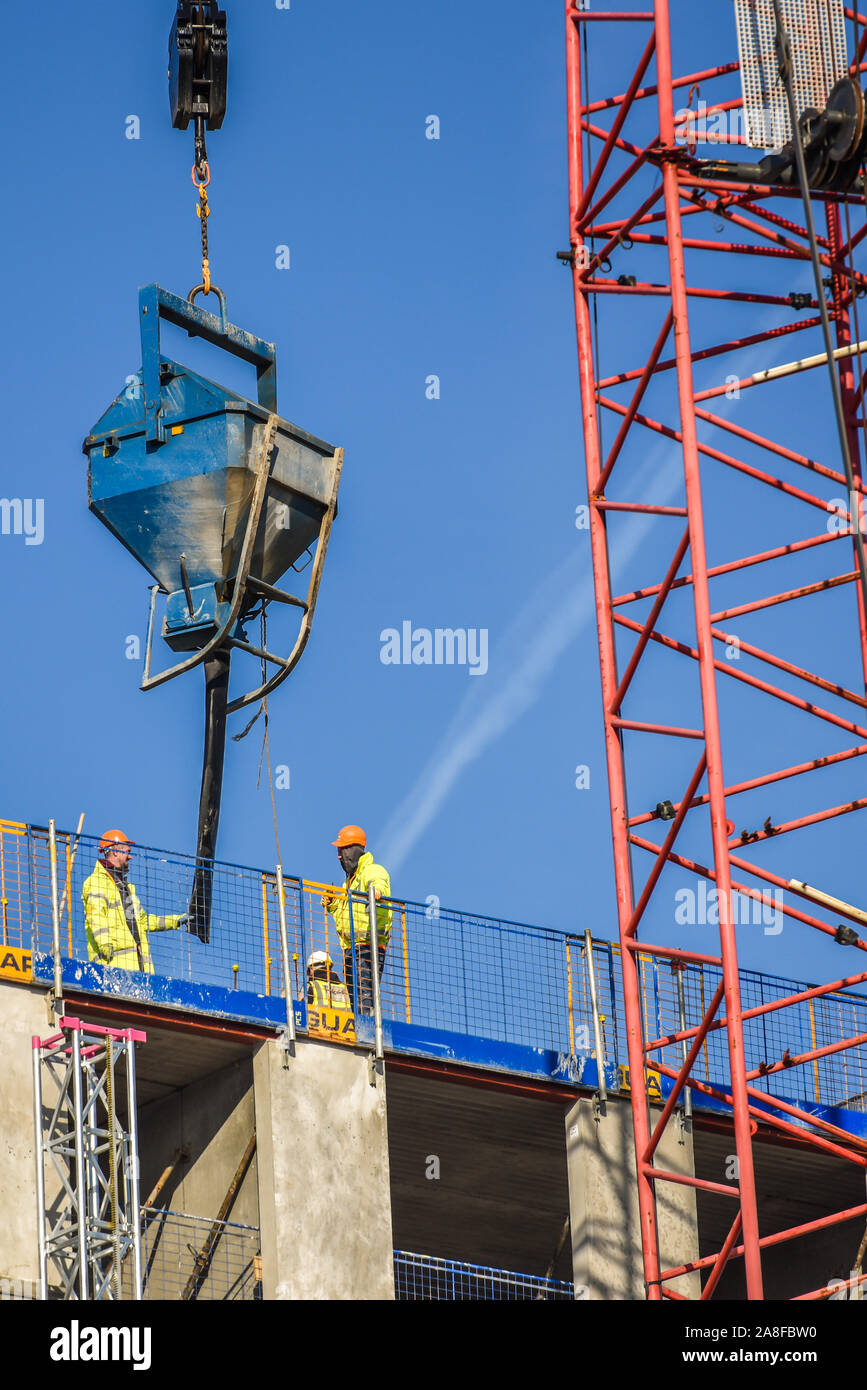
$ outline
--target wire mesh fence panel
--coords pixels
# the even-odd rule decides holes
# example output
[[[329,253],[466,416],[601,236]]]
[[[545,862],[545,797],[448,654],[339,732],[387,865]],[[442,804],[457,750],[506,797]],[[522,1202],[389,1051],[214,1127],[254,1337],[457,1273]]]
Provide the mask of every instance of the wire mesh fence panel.
[[[273,872],[262,872],[260,885],[261,897],[260,926],[264,975],[264,993],[284,997],[280,905],[276,877]],[[290,994],[295,1000],[303,997],[302,926],[303,916],[301,880],[283,876],[283,913],[286,931]]]
[[[423,910],[407,905],[407,933],[409,968],[409,985],[413,1023],[421,1026],[464,1033],[472,1031],[480,982],[466,975],[466,926],[461,915],[437,910],[436,919],[426,919]]]
[[[750,1084],[772,1095],[818,1105],[847,1105],[854,1094],[865,1089],[858,1082],[864,1076],[867,1053],[864,1043],[818,1058],[795,1064],[799,1057],[859,1035],[867,1035],[867,999],[837,992],[797,1001],[744,1021],[745,1053],[748,1070],[773,1066],[781,1068],[769,1075],[755,1077]],[[742,1004],[745,1012],[805,992],[809,987],[796,981],[742,970],[741,975]]]
[[[863,1111],[867,1110],[867,1001],[851,994],[837,992],[809,1000],[799,1006],[804,1020],[803,1032],[809,1036],[808,1047],[814,1051],[837,1044],[841,1039],[864,1036],[865,1041],[853,1047],[812,1060],[807,1065],[811,1078],[808,1091],[824,1103]]]
[[[282,992],[276,897],[262,871],[216,862],[198,867],[195,857],[133,845],[126,874],[109,873],[97,839],[83,835],[76,844],[67,832],[57,833],[58,893],[62,896],[61,949],[76,959],[128,974],[129,970],[258,994]],[[32,914],[36,950],[51,951],[52,934],[50,858],[47,832],[31,831]],[[123,926],[133,912],[141,942],[140,954],[130,951],[127,958],[118,953],[115,920]],[[102,940],[97,940],[99,916],[110,925]],[[287,884],[287,899],[292,898],[293,887]],[[207,909],[201,908],[203,894],[207,896]],[[113,982],[122,993],[122,978]],[[178,925],[178,918],[186,914],[188,920]]]
[[[143,1297],[150,1300],[183,1301],[256,1301],[262,1298],[259,1228],[229,1222],[219,1222],[162,1209],[142,1208],[142,1241]]]
[[[325,957],[329,963],[329,977],[326,983],[338,1002],[350,996],[354,970],[351,947],[354,937],[351,929],[341,938],[334,915],[335,907],[349,915],[347,895],[342,886],[305,880],[302,885],[299,928],[301,978],[307,988],[307,967],[313,956]],[[383,993],[383,1014],[389,1016],[387,1002],[394,993],[394,972],[391,965],[391,940],[388,946],[381,984]],[[358,946],[367,941],[366,908],[358,894],[352,901],[352,923],[359,922]],[[393,908],[390,915],[397,918]],[[366,927],[361,930],[362,920]]]
[[[401,924],[390,968],[387,955],[383,1007],[388,1016],[397,1019],[409,1018],[418,1025],[569,1053],[568,968],[561,933],[409,902],[401,905]]]
[[[798,1000],[777,1009],[766,1010],[768,1005],[809,991],[810,985],[745,969],[740,973],[741,1002],[744,1013],[765,1007],[764,1011],[743,1021],[745,1058],[748,1072],[781,1064],[778,1071],[754,1076],[750,1083],[756,1090],[798,1103],[867,1110],[867,1040],[822,1057],[792,1064],[799,1056],[867,1034],[867,997],[846,991]],[[670,1035],[682,1027],[676,975],[656,959],[637,954],[645,1038],[649,1040]],[[699,1026],[722,979],[719,967],[689,964],[680,972],[683,985],[683,1017],[686,1029]],[[727,1030],[717,1027],[708,1032],[692,1075],[710,1085],[719,1084],[729,1073]],[[675,1043],[653,1050],[652,1059],[679,1070],[683,1045]],[[620,1023],[624,1024],[620,972],[620,949],[613,947],[618,981],[615,1003]],[[724,1000],[716,1015],[716,1021],[726,1018]]]
[[[28,832],[24,879],[22,889],[29,911],[34,950],[51,952],[53,939],[53,923],[51,893],[50,863],[47,830],[43,831],[37,828],[30,828]],[[58,839],[58,853],[65,837],[61,835]],[[67,902],[70,894],[67,887]]]
[[[395,1298],[402,1301],[525,1301],[574,1300],[574,1291],[571,1283],[402,1251],[394,1251]]]
[[[392,916],[380,983],[384,1019],[568,1054],[596,1052],[584,938],[570,934],[401,900],[381,901],[378,912]],[[147,958],[137,962],[147,973],[259,995],[284,995],[279,903],[274,872],[217,862],[207,865],[207,932],[192,909],[202,872],[194,857],[134,845],[126,878],[147,934]],[[867,1042],[839,1049],[840,1042],[867,1034],[867,997],[838,990],[744,1019],[746,1061],[756,1089],[798,1102],[867,1109]],[[0,820],[0,902],[4,944],[50,953],[54,939],[48,830]],[[105,987],[121,995],[135,992],[135,962],[129,956],[122,969],[99,953],[84,901],[115,891],[100,878],[98,840],[58,830],[56,840],[61,953],[105,969]],[[309,998],[307,964],[313,953],[325,953],[337,983],[350,983],[352,960],[349,941],[340,939],[335,913],[345,896],[343,886],[285,877],[284,901],[290,993],[297,1000]],[[645,1039],[661,1038],[699,1025],[720,982],[720,968],[690,963],[676,974],[664,961],[636,952]],[[593,950],[599,1018],[605,1062],[626,1063],[621,947],[594,939]],[[741,973],[742,1009],[747,1013],[810,988],[797,982],[744,969]],[[713,1028],[702,1045],[694,1075],[710,1085],[729,1074],[726,1029]],[[655,1049],[653,1056],[669,1068],[679,1069],[684,1049],[678,1041]],[[794,1057],[837,1046],[839,1050],[790,1066]],[[176,922],[184,913],[191,915],[187,927]]]
[[[568,972],[560,933],[394,899],[380,903],[380,911],[390,911],[392,920],[380,978],[383,1017],[433,1028],[569,1052]],[[341,940],[328,901],[346,901],[341,887],[304,881],[301,896],[301,953],[303,966],[313,953],[323,953],[331,963],[334,978],[340,983],[352,978],[351,938]]]
[[[567,1011],[569,1018],[570,1051],[574,1053],[588,1052],[594,1054],[596,1049],[590,975],[584,937],[565,937],[562,948],[566,957],[567,977]],[[606,942],[592,941],[591,946],[595,980],[597,1005],[604,1060],[606,1064],[618,1064],[619,1056],[616,986],[611,945]]]
[[[504,963],[503,981],[506,1033],[509,1040],[528,1046],[543,1046],[559,1053],[569,1053],[571,1049],[568,1025],[568,984],[562,936],[505,925],[501,938]],[[489,923],[486,929],[489,938],[493,933]]]

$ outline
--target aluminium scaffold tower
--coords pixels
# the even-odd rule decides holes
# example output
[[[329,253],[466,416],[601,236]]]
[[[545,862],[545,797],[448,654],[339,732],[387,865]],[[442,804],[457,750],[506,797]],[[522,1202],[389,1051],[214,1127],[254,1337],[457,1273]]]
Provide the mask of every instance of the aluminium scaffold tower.
[[[116,1030],[83,1023],[73,1017],[58,1018],[59,1032],[46,1039],[33,1038],[34,1107],[40,1296],[73,1300],[142,1299],[142,1277],[135,1069],[135,1045],[146,1040],[146,1034],[132,1029]]]
[[[793,1081],[800,1067],[819,1085],[822,1058],[863,1048],[866,1035],[788,1046],[785,1020],[867,980],[863,879],[857,848],[841,854],[834,831],[867,805],[857,781],[867,747],[867,616],[863,524],[867,311],[858,312],[867,277],[856,265],[865,247],[863,62],[867,48],[867,16],[835,0],[737,0],[734,7],[665,0],[628,10],[622,0],[566,0],[570,250],[559,254],[572,267],[618,915],[646,1297],[682,1298],[669,1281],[700,1270],[703,1299],[711,1298],[730,1262],[741,1259],[747,1298],[762,1299],[766,1249],[850,1221],[863,1232],[867,1202],[778,1231],[757,1199],[753,1147],[759,1127],[866,1172],[867,1142],[803,1100]],[[826,948],[835,980],[745,1009],[738,958],[744,940],[743,903],[768,911],[781,953],[797,932]],[[662,1172],[654,1160],[662,1130],[688,1091],[731,1107],[737,1176],[717,1182]],[[728,1234],[713,1253],[677,1269],[661,1267],[656,1208],[673,1180],[729,1201]],[[718,972],[719,985],[678,1032],[660,1038],[642,1009],[640,972],[646,960],[681,973],[699,966]],[[716,894],[717,920],[675,930],[674,899],[701,882]],[[671,1085],[661,1114],[650,1111],[646,1080],[652,1074]],[[612,96],[592,85],[601,65],[622,73]],[[744,145],[769,151],[758,163],[743,163]],[[832,1293],[826,1282],[796,1296],[818,1300]],[[731,50],[717,51],[727,26]]]

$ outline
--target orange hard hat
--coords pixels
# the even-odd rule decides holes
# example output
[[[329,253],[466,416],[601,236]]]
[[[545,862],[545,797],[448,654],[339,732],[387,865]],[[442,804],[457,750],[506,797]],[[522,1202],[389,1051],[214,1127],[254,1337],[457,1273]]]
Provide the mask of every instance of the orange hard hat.
[[[339,848],[357,844],[362,846],[366,846],[366,835],[363,829],[357,825],[346,825],[340,830],[337,838],[332,844]]]
[[[117,829],[112,829],[105,832],[102,837],[99,844],[99,852],[104,853],[118,847],[125,845],[131,847],[133,842],[121,831]]]

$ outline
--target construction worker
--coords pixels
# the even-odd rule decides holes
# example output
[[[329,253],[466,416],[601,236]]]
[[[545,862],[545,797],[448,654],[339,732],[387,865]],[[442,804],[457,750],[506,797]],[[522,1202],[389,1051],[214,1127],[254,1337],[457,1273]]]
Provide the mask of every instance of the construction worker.
[[[389,899],[391,895],[390,877],[386,869],[375,862],[373,854],[366,850],[366,834],[359,825],[347,825],[342,828],[334,842],[345,876],[345,892],[326,898],[325,907],[333,918],[343,951],[344,972],[349,998],[353,1001],[356,970],[358,982],[355,1005],[359,1012],[371,1012],[373,1004],[372,964],[368,902],[369,885],[374,885],[376,899]],[[392,910],[384,905],[376,911],[376,923],[378,966],[380,981],[392,922]]]
[[[122,831],[116,829],[105,832],[100,841],[98,863],[83,885],[82,895],[85,912],[85,925],[90,959],[116,968],[153,974],[154,967],[149,944],[149,933],[176,929],[187,924],[187,915],[158,916],[146,913],[128,876],[129,863],[132,843]]]
[[[325,951],[317,950],[307,958],[307,1002],[316,1006],[338,1009],[350,1009],[351,1005],[347,989],[340,976],[333,972],[333,963],[331,958]]]

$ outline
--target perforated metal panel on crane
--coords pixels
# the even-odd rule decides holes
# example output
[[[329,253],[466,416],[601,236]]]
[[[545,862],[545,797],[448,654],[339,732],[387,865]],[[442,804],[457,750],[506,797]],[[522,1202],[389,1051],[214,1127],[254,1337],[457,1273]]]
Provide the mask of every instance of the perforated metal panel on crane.
[[[779,78],[775,42],[777,28],[773,0],[735,0],[739,51],[744,102],[745,135],[748,146],[763,149],[778,148],[793,137],[785,90]],[[782,16],[791,40],[794,85],[798,112],[811,108],[824,110],[831,88],[847,69],[846,39],[843,0],[781,0]]]

